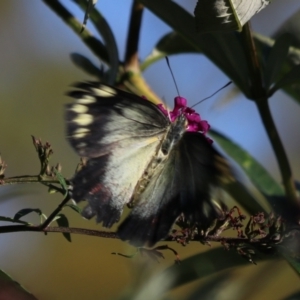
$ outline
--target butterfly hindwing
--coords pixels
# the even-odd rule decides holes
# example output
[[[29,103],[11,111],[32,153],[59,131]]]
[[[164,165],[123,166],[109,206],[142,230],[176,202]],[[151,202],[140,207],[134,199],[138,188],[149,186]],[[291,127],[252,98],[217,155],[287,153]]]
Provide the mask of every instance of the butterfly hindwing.
[[[118,231],[121,238],[135,245],[145,245],[152,246],[158,241],[166,237],[176,219],[182,214],[186,220],[193,224],[201,226],[203,228],[207,228],[213,220],[220,216],[221,212],[220,207],[211,200],[211,192],[214,187],[218,185],[220,176],[225,174],[218,166],[218,161],[223,159],[201,133],[192,133],[186,132],[177,146],[172,149],[164,165],[157,169],[148,186],[139,201],[130,214],[120,226]],[[229,173],[229,167],[225,164]]]
[[[67,137],[72,145],[79,155],[87,158],[87,163],[75,176],[72,180],[73,186],[72,194],[75,201],[87,200],[89,204],[84,210],[83,215],[88,218],[96,216],[98,222],[103,222],[104,226],[109,227],[119,220],[124,204],[129,202],[138,181],[157,150],[168,125],[169,121],[155,105],[145,99],[130,94],[105,85],[92,83],[82,83],[75,86],[80,89],[68,94],[77,100],[72,104],[67,105],[66,113],[67,127]]]

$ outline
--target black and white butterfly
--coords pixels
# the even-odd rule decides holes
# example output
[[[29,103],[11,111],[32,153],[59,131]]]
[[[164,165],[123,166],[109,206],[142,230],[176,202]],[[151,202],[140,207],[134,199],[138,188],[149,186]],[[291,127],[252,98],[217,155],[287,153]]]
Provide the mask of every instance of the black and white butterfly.
[[[97,221],[107,228],[119,221],[125,203],[133,209],[117,230],[119,237],[137,246],[146,245],[151,246],[167,236],[176,219],[181,216],[188,222],[202,228],[206,228],[222,213],[220,207],[211,197],[212,189],[219,185],[221,177],[227,175],[230,171],[225,159],[212,147],[211,142],[205,135],[209,127],[193,109],[186,107],[186,99],[176,96],[174,110],[170,111],[143,98],[101,83],[88,82],[75,85],[75,90],[67,94],[75,99],[75,102],[66,106],[67,138],[79,156],[87,158],[87,162],[71,181],[73,186],[72,197],[77,202],[87,199],[88,203],[81,215],[89,219],[95,216]]]

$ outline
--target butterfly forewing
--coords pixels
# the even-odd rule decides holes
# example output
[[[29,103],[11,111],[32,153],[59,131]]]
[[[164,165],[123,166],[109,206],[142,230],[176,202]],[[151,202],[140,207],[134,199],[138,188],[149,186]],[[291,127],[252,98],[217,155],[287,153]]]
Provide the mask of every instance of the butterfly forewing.
[[[81,83],[74,86],[80,89],[67,94],[77,100],[75,102],[66,106],[67,137],[72,145],[80,156],[89,157],[96,157],[114,150],[115,144],[119,144],[126,140],[134,138],[138,139],[142,139],[150,137],[158,137],[158,135],[163,134],[169,121],[153,103],[129,93],[124,92],[105,85],[93,83]]]
[[[79,155],[88,158],[86,165],[76,174],[72,181],[73,185],[73,197],[75,201],[88,200],[89,205],[84,211],[84,216],[89,218],[96,215],[98,223],[103,221],[103,225],[109,227],[118,221],[124,205],[130,201],[137,182],[142,176],[152,158],[156,153],[168,125],[169,121],[154,104],[146,100],[110,87],[92,83],[85,83],[75,86],[81,89],[68,94],[77,100],[72,104],[67,105],[66,113],[67,127],[67,137]]]

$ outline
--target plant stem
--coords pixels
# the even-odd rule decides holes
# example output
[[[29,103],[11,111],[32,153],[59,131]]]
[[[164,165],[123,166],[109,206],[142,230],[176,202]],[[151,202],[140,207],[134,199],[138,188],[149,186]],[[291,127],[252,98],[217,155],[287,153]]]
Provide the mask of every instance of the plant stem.
[[[288,203],[293,210],[294,207],[297,211],[300,209],[300,205],[293,179],[291,170],[287,156],[273,119],[270,110],[264,87],[259,60],[258,59],[254,41],[248,22],[244,27],[242,34],[246,47],[245,52],[248,58],[248,64],[251,77],[251,89],[253,97],[258,109],[261,118],[270,141],[278,163],[284,188]]]
[[[286,153],[276,127],[269,108],[268,99],[265,98],[255,102],[256,103],[258,110],[268,135],[278,163],[281,175],[283,185],[285,189],[285,193],[287,197],[287,201],[288,201],[292,208],[300,209],[300,205],[299,200],[297,197],[296,189],[295,187],[291,169],[289,163]]]
[[[140,31],[142,19],[144,8],[143,4],[142,4],[137,1],[133,1],[131,11],[129,30],[127,35],[126,50],[124,66],[125,75],[125,80],[121,79],[121,83],[130,91],[135,94],[145,96],[149,100],[156,104],[162,103],[162,101],[153,91],[148,85],[145,80],[141,74],[138,51],[138,47],[140,35]]]
[[[59,181],[54,177],[45,178],[45,175],[42,179],[40,175],[23,175],[21,176],[16,176],[12,177],[4,178],[0,180],[0,186],[3,185],[13,184],[26,183],[34,183],[53,184],[59,184]]]
[[[43,229],[41,226],[14,225],[8,225],[4,226],[0,226],[0,233],[25,232],[43,232],[64,233],[68,233],[85,235],[106,238],[119,239],[119,238],[116,232],[104,231],[72,227],[53,227],[49,226]],[[193,240],[190,240],[190,242],[197,242],[201,241],[201,242],[205,241],[210,242],[226,242],[234,244],[246,243],[253,244],[258,244],[262,242],[261,239],[256,239],[228,237],[223,237],[219,236],[209,235],[205,237],[198,235],[196,235]],[[169,236],[161,241],[173,242],[177,241],[173,236]]]
[[[43,223],[39,226],[41,229],[45,229],[54,219],[67,203],[71,198],[69,194],[68,194],[58,206]]]

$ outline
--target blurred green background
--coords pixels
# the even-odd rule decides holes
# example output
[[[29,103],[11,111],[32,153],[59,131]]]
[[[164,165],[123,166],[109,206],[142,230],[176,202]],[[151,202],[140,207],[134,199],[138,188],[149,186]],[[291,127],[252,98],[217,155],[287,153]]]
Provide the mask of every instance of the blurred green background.
[[[76,52],[94,58],[72,31],[41,1],[0,1],[0,152],[8,167],[6,176],[38,174],[39,162],[30,135],[51,143],[55,152],[52,158],[52,163],[60,162],[63,167],[62,174],[69,178],[73,173],[79,159],[64,139],[63,105],[69,101],[64,95],[71,83],[88,78],[86,74],[76,68],[69,59],[69,53]],[[61,234],[21,233],[0,235],[0,267],[40,299],[109,299],[116,297],[137,280],[140,258],[130,260],[110,254],[111,252],[134,253],[135,249],[120,241],[77,235],[72,235],[72,243],[67,242]],[[222,95],[217,95],[214,100],[206,101],[199,109],[203,118],[208,120],[216,128],[232,138],[249,151],[279,180],[279,174],[271,148],[257,115],[254,104],[240,96],[233,102],[226,104],[221,101]],[[285,262],[260,263],[257,267],[250,264],[233,272],[233,276],[240,279],[239,288],[249,289],[247,299],[280,299],[299,288],[299,278]],[[180,91],[185,97],[195,102],[210,94],[229,80],[204,57],[197,55],[185,55],[171,58],[171,62]],[[62,199],[59,195],[48,195],[45,187],[35,184],[26,184],[0,187],[0,215],[12,217],[21,208],[40,208],[48,216]],[[281,92],[273,98],[272,109],[289,156],[293,161],[295,177],[300,178],[299,157],[299,106]],[[122,58],[131,2],[123,0],[115,1],[102,0],[97,4],[112,26],[116,35]],[[265,34],[273,33],[298,5],[298,1],[289,1],[290,5],[286,11],[284,1],[276,1],[253,20],[254,29]],[[147,70],[145,75],[149,83],[159,95],[171,104],[176,91],[165,62],[160,62]],[[156,41],[170,29],[150,13],[146,13],[140,43],[142,58],[149,54]],[[182,259],[210,248],[194,242],[186,248],[170,243],[180,254]],[[94,221],[83,220],[71,211],[66,211],[72,227],[99,228]],[[172,291],[172,299],[181,299],[195,288],[200,282],[196,282]],[[174,264],[174,254],[166,253],[166,259],[158,264],[153,261],[146,268],[163,269]],[[69,0],[62,1],[83,21],[83,14]],[[185,5],[191,12],[195,1],[185,1]],[[38,223],[38,218],[33,216],[28,219]],[[249,283],[255,283],[256,289],[249,288]]]

